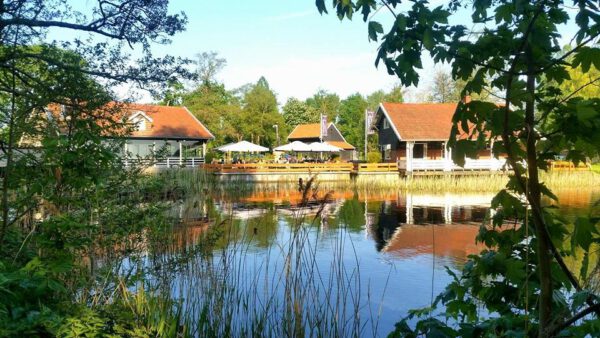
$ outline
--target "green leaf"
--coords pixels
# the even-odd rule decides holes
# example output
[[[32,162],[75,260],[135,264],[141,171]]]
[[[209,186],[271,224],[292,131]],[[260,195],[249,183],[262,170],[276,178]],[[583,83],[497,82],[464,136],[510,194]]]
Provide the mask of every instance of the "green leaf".
[[[378,34],[382,34],[383,32],[383,28],[381,24],[375,21],[370,21],[368,24],[368,31],[369,39],[375,41],[379,40],[378,39]]]
[[[580,277],[583,281],[584,280],[587,278],[589,263],[589,252],[585,252],[584,255],[582,262],[582,265],[580,271]]]
[[[597,110],[587,101],[579,101],[576,106],[577,118],[581,121],[586,121],[596,117],[598,114]]]
[[[578,51],[573,58],[573,67],[577,67],[581,66],[583,73],[588,72],[592,64],[593,63],[596,68],[600,69],[600,48],[586,47],[581,47]]]
[[[578,217],[574,225],[574,229],[572,234],[571,241],[572,251],[574,251],[576,247],[581,247],[584,251],[589,251],[589,248],[593,241],[592,233],[598,233],[593,223],[588,218],[582,217]]]
[[[431,50],[432,50],[435,45],[435,42],[433,38],[432,31],[429,29],[425,29],[424,33],[423,34],[423,44],[426,49]]]
[[[320,14],[324,13],[326,14],[328,13],[325,5],[324,0],[316,0],[316,6]]]

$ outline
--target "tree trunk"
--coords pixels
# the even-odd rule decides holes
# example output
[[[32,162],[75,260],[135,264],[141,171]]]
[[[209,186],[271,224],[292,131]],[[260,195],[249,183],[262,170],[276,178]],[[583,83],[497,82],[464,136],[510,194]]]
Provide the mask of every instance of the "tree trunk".
[[[539,322],[538,337],[549,337],[549,330],[551,325],[553,288],[552,284],[551,267],[551,263],[552,255],[550,249],[548,234],[541,210],[541,194],[537,163],[535,120],[534,116],[535,106],[535,76],[533,72],[534,68],[533,64],[534,60],[528,48],[525,54],[528,66],[527,85],[527,90],[528,96],[525,108],[525,122],[527,130],[527,140],[526,144],[527,154],[527,168],[528,172],[527,189],[528,200],[530,202],[537,241],[538,257],[538,267],[540,283]]]

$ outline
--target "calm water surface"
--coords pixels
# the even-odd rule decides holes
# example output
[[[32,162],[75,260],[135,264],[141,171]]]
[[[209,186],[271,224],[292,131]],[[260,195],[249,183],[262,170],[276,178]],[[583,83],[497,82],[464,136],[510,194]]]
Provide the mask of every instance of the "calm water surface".
[[[257,186],[255,190],[247,193],[221,194],[212,196],[205,201],[184,204],[177,211],[184,220],[191,220],[208,215],[214,226],[221,227],[226,238],[216,239],[214,254],[217,259],[230,255],[237,263],[233,281],[239,289],[254,292],[252,305],[268,303],[269,298],[280,300],[299,290],[286,288],[283,280],[291,263],[285,259],[300,223],[304,240],[308,243],[299,264],[312,265],[312,277],[301,276],[300,280],[306,285],[316,280],[321,281],[316,295],[310,296],[302,306],[310,312],[312,308],[334,301],[339,303],[339,291],[345,291],[343,298],[347,301],[346,317],[354,317],[356,312],[364,326],[361,330],[364,336],[384,336],[392,330],[396,322],[407,314],[407,310],[431,305],[432,300],[451,280],[445,269],[460,270],[468,255],[478,253],[481,248],[475,242],[478,226],[484,221],[492,194],[411,193],[403,191],[394,192],[338,191],[332,192],[322,208],[317,202],[304,208],[298,207],[303,196],[294,188],[279,188],[271,186]],[[600,191],[559,191],[560,209],[563,214],[573,216],[586,212],[591,204],[600,199]],[[200,277],[199,268],[188,268],[175,276],[174,290],[188,300],[201,296],[202,290],[194,291],[198,285],[206,284],[206,276]],[[195,225],[192,221],[180,238],[181,248],[185,248],[197,238],[206,235],[206,224]],[[315,196],[321,201],[326,190]],[[259,311],[267,311],[259,305]]]

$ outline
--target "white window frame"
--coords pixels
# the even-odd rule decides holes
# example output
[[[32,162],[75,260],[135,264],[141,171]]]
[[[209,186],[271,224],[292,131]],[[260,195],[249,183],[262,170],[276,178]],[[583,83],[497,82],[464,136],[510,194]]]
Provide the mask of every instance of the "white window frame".
[[[390,128],[390,124],[387,118],[384,118],[383,121],[383,129],[388,129]]]

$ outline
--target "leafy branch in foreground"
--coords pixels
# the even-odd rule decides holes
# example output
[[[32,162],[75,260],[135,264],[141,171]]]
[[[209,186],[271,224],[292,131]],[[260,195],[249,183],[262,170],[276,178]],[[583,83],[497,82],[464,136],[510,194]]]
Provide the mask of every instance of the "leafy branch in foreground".
[[[159,89],[172,77],[193,77],[187,69],[189,61],[168,56],[156,59],[151,52],[152,44],[169,42],[170,37],[184,29],[186,19],[183,14],[169,14],[167,0],[148,1],[140,0],[91,1],[86,3],[88,14],[75,11],[68,1],[58,0],[0,0],[0,161],[2,165],[0,192],[0,336],[141,335],[159,335],[164,328],[180,332],[178,313],[170,300],[160,301],[139,292],[135,297],[124,291],[143,282],[146,271],[139,268],[142,255],[153,250],[151,238],[160,235],[167,223],[164,216],[164,202],[146,197],[160,194],[138,168],[124,167],[119,157],[126,131],[118,105],[110,104],[114,96],[110,89],[116,84],[132,83],[147,89]],[[163,309],[161,323],[156,323],[130,308],[131,298],[145,299],[137,310],[150,311]]]
[[[334,1],[332,6],[340,19],[350,18],[358,11],[368,22],[369,38],[376,41],[381,38],[376,64],[383,63],[389,74],[397,76],[404,85],[418,85],[422,54],[427,51],[435,62],[449,63],[454,80],[467,81],[461,95],[481,94],[485,89],[504,94],[502,104],[480,101],[460,102],[453,118],[454,126],[448,140],[456,163],[463,164],[465,157],[472,157],[487,144],[494,141],[493,153],[497,156],[506,156],[513,173],[505,189],[499,192],[492,202],[494,214],[492,225],[483,224],[478,239],[489,247],[479,255],[471,257],[464,269],[437,299],[436,305],[445,305],[442,315],[451,321],[436,319],[434,309],[414,312],[398,324],[393,335],[485,336],[489,335],[550,337],[559,335],[580,336],[600,329],[597,291],[586,287],[591,264],[599,264],[591,249],[600,243],[597,217],[593,215],[579,219],[572,224],[561,218],[542,203],[542,198],[557,199],[540,179],[540,171],[547,170],[549,160],[559,154],[576,163],[597,156],[600,150],[600,99],[582,97],[578,91],[563,92],[570,79],[569,69],[580,67],[586,73],[592,65],[599,68],[600,50],[596,45],[600,31],[600,11],[594,1],[576,1],[573,9],[564,1],[550,0],[526,1],[454,1],[434,8],[426,1],[413,1],[409,7],[397,0]],[[576,44],[567,52],[561,52],[559,27],[568,23],[578,28],[571,40]],[[393,14],[393,25],[384,33],[383,26],[372,19],[378,9]],[[449,22],[461,12],[470,11],[473,28]],[[570,271],[563,260],[581,257],[585,263],[579,272]],[[322,14],[328,10],[324,0],[316,0],[317,7]],[[419,318],[415,328],[408,326],[408,319]],[[479,313],[476,306],[481,301],[486,311]]]

